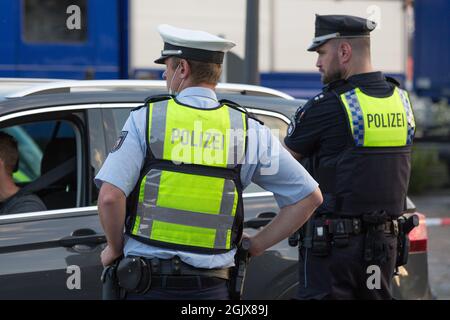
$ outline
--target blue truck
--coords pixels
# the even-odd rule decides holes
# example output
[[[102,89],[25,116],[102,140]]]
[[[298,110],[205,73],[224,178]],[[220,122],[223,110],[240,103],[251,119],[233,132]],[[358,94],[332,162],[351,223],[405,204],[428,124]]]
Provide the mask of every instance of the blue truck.
[[[450,1],[446,0],[415,0],[414,6],[415,26],[413,51],[414,67],[414,89],[417,95],[429,97],[436,101],[442,98],[450,98]]]
[[[160,78],[162,70],[146,70],[134,69],[130,66],[129,51],[129,38],[130,5],[131,0],[1,0],[0,5],[0,77],[79,79],[123,79],[140,77],[143,73],[151,78]],[[428,96],[436,99],[450,95],[450,0],[415,0],[415,32],[413,49],[414,67],[414,87],[418,95]],[[261,73],[261,85],[280,90],[299,98],[308,98],[319,92],[322,87],[319,72],[271,72]],[[405,78],[404,74],[389,74],[402,82]]]
[[[128,77],[128,0],[25,0],[21,1],[13,0],[1,0],[0,5],[0,77],[13,77],[83,79],[115,79]]]

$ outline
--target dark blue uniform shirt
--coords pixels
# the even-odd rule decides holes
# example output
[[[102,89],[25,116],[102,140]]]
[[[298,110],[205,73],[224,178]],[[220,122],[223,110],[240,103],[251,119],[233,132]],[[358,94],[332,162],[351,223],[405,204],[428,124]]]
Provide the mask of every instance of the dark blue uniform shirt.
[[[339,99],[339,95],[358,86],[364,93],[376,97],[386,97],[392,95],[394,88],[398,83],[393,79],[387,78],[380,72],[372,72],[352,76],[345,80],[338,80],[331,83],[324,87],[322,92],[307,102],[304,106],[299,108],[296,113],[284,141],[287,147],[300,154],[303,158],[302,163],[314,178],[318,181],[318,177],[316,172],[319,165],[328,167],[334,166],[338,155],[353,143],[353,138],[350,132],[347,116]],[[325,197],[321,209],[327,209],[327,197]]]

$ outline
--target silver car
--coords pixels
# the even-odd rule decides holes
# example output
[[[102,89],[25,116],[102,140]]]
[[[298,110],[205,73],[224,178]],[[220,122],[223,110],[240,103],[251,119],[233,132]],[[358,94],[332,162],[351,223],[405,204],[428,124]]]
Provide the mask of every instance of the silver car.
[[[165,92],[165,81],[106,81],[90,81],[46,82],[23,88],[0,99],[0,130],[10,132],[20,143],[21,160],[16,180],[19,185],[26,186],[38,194],[47,206],[48,211],[0,216],[0,299],[101,299],[100,277],[102,270],[99,254],[105,245],[105,237],[99,222],[96,203],[98,192],[93,183],[93,179],[112,147],[131,109],[142,104],[146,97]],[[252,258],[248,267],[243,299],[292,299],[298,289],[297,259],[299,249],[290,246],[288,240],[284,240],[259,257]],[[289,123],[289,118],[304,101],[295,99],[283,93],[267,88],[235,84],[220,84],[217,89],[219,98],[237,102],[279,134],[279,138],[282,142]],[[421,225],[410,234],[411,244],[409,262],[393,280],[396,298],[404,299],[422,299],[431,297],[428,281],[426,225],[422,214]],[[251,234],[268,223],[279,210],[272,194],[252,184],[244,191],[245,232]],[[414,205],[409,201],[409,212],[416,212]]]

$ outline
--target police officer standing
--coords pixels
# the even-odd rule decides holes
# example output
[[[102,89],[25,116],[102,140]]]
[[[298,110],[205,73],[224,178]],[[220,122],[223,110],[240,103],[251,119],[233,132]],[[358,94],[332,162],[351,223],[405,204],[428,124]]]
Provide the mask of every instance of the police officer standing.
[[[392,299],[390,286],[396,264],[398,225],[396,219],[404,212],[410,173],[410,155],[415,126],[411,105],[406,91],[401,89],[396,81],[372,69],[370,54],[370,42],[369,33],[377,26],[374,22],[358,17],[343,15],[316,15],[315,37],[308,51],[318,52],[317,64],[325,86],[322,92],[297,110],[284,142],[298,160],[304,159],[309,171],[319,183],[324,200],[308,224],[301,232],[300,256],[299,299]]]
[[[165,77],[170,95],[150,97],[143,106],[132,111],[115,145],[95,179],[96,185],[101,186],[98,203],[100,219],[109,243],[101,255],[103,265],[109,265],[122,254],[132,260],[125,273],[126,281],[119,281],[128,291],[129,299],[226,299],[230,297],[227,286],[237,247],[242,237],[243,221],[243,207],[242,192],[252,181],[273,193],[281,209],[279,214],[261,231],[250,238],[250,255],[259,255],[266,249],[290,235],[305,222],[322,201],[318,185],[307,172],[271,134],[269,130],[231,101],[218,101],[214,90],[220,76],[224,53],[234,46],[232,42],[204,32],[177,28],[162,24],[158,30],[164,42],[162,56],[154,62],[166,65]],[[149,279],[142,275],[149,270],[151,275]],[[271,172],[268,168],[277,166],[278,170]],[[117,274],[120,279],[120,263]]]

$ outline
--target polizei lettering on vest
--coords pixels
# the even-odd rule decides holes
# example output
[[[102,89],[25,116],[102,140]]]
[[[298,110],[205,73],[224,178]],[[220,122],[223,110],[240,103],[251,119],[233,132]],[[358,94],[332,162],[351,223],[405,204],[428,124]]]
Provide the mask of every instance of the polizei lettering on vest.
[[[371,128],[373,125],[377,128],[392,128],[405,127],[405,118],[403,113],[376,113],[374,114],[367,114],[367,120],[368,128]]]
[[[205,131],[207,132],[200,131],[183,129],[179,128],[173,128],[171,134],[171,143],[174,144],[180,143],[183,145],[189,145],[193,147],[197,147],[207,149],[224,150],[225,136],[217,132],[213,132]]]

